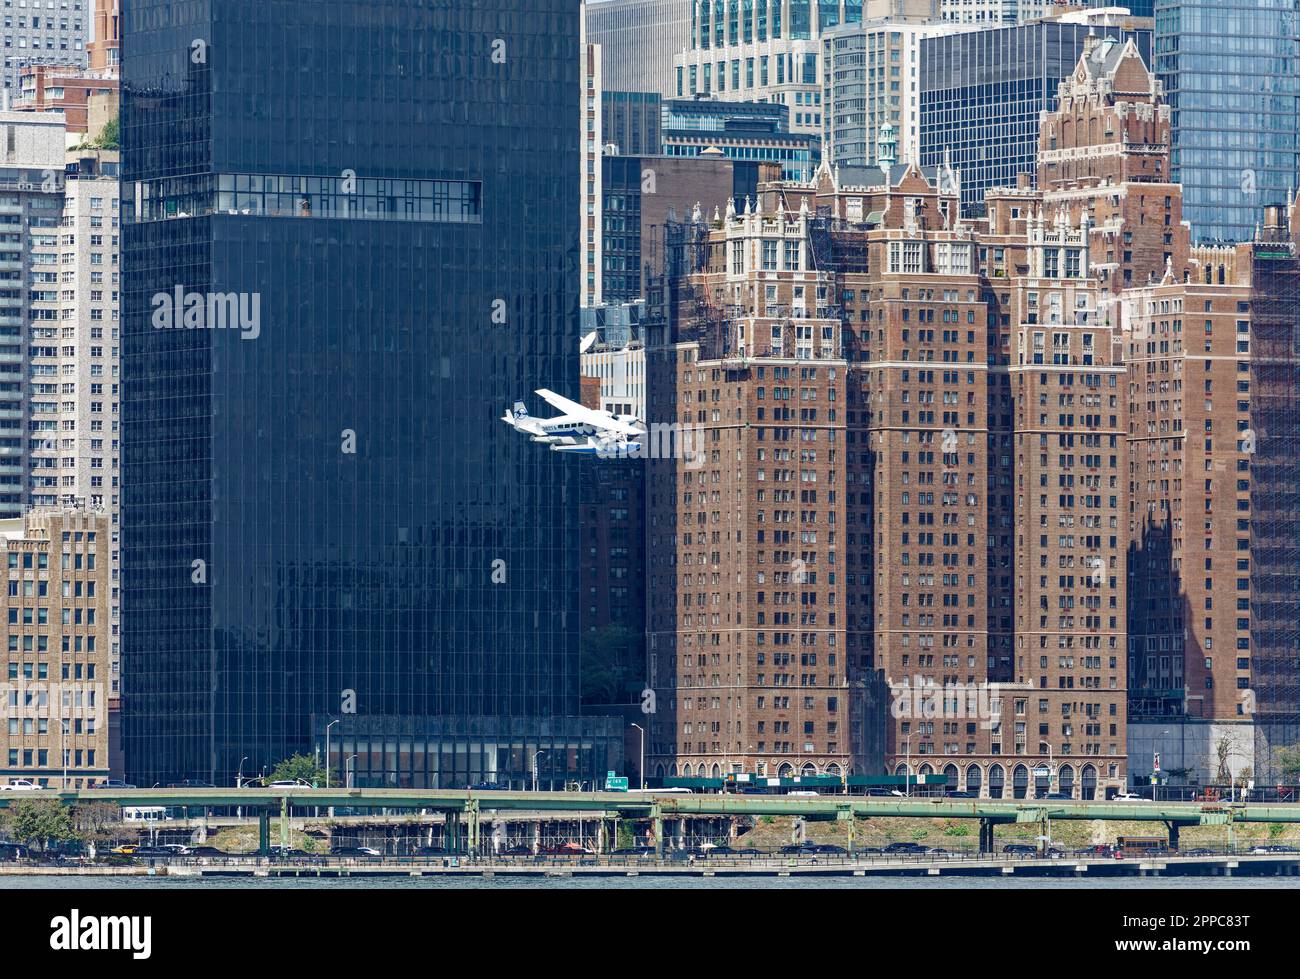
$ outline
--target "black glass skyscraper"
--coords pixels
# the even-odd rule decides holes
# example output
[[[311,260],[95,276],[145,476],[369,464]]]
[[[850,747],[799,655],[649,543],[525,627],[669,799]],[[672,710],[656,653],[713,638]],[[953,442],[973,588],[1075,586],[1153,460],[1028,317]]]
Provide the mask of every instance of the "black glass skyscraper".
[[[576,469],[500,423],[504,405],[542,385],[576,396],[578,328],[579,36],[577,0],[127,0],[124,36],[122,623],[124,743],[128,776],[140,785],[191,777],[227,784],[295,752],[329,749],[334,776],[368,784],[444,786],[531,779],[536,752],[543,782],[592,777],[617,764],[610,722],[578,718]]]

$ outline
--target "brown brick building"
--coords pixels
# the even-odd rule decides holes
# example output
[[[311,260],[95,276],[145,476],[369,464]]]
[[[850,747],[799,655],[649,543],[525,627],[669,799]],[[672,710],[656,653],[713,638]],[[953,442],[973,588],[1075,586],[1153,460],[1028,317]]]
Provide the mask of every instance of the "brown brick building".
[[[651,459],[650,468],[651,681],[657,700],[647,767],[653,773],[716,777],[734,770],[776,775],[848,772],[852,767],[845,645],[843,566],[846,374],[840,322],[829,315],[830,282],[812,261],[808,210],[764,209],[761,200],[738,215],[733,208],[705,237],[680,318],[679,342],[652,352],[650,422],[691,430],[696,458]]]
[[[1086,215],[1090,236],[1090,263],[1094,277],[1111,293],[1159,280],[1168,264],[1180,275],[1187,262],[1190,232],[1182,222],[1181,186],[1170,182],[1170,111],[1159,82],[1148,69],[1132,40],[1089,37],[1074,74],[1060,84],[1057,110],[1042,115],[1036,180],[1049,214],[1063,206],[1076,227]]]
[[[651,420],[703,429],[703,466],[659,459],[648,468],[649,668],[656,695],[651,774],[715,776],[728,771],[946,774],[949,787],[994,796],[1105,797],[1142,773],[1182,720],[1247,724],[1260,767],[1263,749],[1300,736],[1300,366],[1285,337],[1300,297],[1300,266],[1281,207],[1270,210],[1260,242],[1224,249],[1190,247],[1178,185],[1169,183],[1169,106],[1132,44],[1090,41],[1053,114],[1044,114],[1037,179],[988,193],[984,219],[960,220],[956,174],[893,163],[887,139],[882,168],[822,168],[809,184],[764,184],[758,197],[710,224],[698,217],[682,226],[666,296],[676,317],[668,341],[646,352]],[[1216,735],[1207,728],[1182,760],[1196,770]],[[1269,721],[1248,727],[1267,697]],[[1144,725],[1135,742],[1129,716]]]
[[[3,725],[0,729],[0,775],[7,783],[21,778],[50,788],[62,786],[66,769],[68,788],[86,788],[109,776],[108,737],[111,631],[111,526],[106,513],[81,509],[35,510],[0,527],[0,549],[9,580],[2,599],[7,632]]]

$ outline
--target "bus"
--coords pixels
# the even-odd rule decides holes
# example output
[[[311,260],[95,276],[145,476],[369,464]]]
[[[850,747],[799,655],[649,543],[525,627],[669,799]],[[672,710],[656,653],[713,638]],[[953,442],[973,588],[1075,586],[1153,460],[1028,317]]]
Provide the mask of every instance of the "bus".
[[[149,823],[170,820],[172,816],[168,808],[160,806],[131,806],[122,808],[122,821],[130,823]]]
[[[1116,843],[1116,849],[1127,852],[1140,853],[1154,853],[1168,850],[1168,841],[1162,837],[1118,836]]]
[[[635,795],[663,795],[692,794],[693,789],[686,787],[664,787],[660,788],[629,788],[626,794]]]

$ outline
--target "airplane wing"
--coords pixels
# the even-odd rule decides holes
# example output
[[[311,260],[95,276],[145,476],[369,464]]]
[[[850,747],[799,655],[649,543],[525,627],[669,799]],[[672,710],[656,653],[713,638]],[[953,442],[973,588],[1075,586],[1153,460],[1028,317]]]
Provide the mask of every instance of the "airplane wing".
[[[624,435],[643,435],[642,430],[619,420],[606,412],[590,409],[546,389],[539,389],[536,393],[550,404],[568,415],[579,418],[596,427],[612,432]]]

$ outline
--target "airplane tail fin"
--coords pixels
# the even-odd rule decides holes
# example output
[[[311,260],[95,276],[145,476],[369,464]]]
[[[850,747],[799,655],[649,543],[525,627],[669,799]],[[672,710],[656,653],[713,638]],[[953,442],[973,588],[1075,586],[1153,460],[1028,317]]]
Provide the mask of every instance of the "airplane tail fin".
[[[522,401],[515,401],[513,408],[513,417],[520,418],[528,417],[528,411],[524,402]]]

